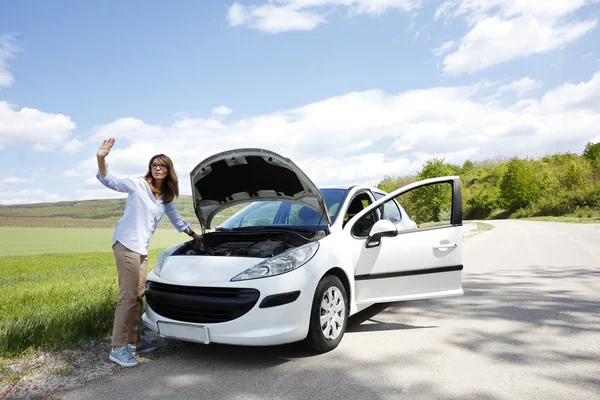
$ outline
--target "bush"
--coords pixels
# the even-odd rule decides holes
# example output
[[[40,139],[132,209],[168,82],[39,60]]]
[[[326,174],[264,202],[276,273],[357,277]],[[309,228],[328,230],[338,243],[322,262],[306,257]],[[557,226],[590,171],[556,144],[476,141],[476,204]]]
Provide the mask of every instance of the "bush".
[[[492,212],[498,208],[499,192],[497,188],[485,186],[480,190],[471,195],[470,198],[466,199],[466,203],[470,206],[468,212],[469,218],[481,218],[489,216]]]
[[[586,206],[582,208],[577,207],[575,211],[575,215],[579,218],[583,218],[585,217],[589,218],[593,217],[593,211],[587,206]]]
[[[538,203],[539,211],[539,215],[545,215],[558,216],[571,213],[576,209],[576,204],[574,200],[573,196],[566,192],[562,192],[555,196],[547,198],[542,200]]]
[[[585,196],[585,202],[587,206],[592,207],[590,208],[600,209],[600,184],[597,184],[597,185],[589,188],[588,191]]]

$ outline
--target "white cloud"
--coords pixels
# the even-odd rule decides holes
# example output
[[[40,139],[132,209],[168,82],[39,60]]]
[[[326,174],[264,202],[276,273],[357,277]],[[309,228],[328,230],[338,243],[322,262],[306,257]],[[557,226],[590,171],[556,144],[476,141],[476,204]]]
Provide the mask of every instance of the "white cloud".
[[[80,152],[83,150],[85,143],[76,138],[73,138],[65,143],[62,147],[62,152],[68,154],[75,154]]]
[[[550,112],[563,112],[567,111],[577,113],[583,113],[587,116],[597,115],[600,111],[600,71],[594,75],[590,81],[577,84],[569,83],[564,84],[548,92],[544,95],[539,103],[539,107]]]
[[[226,18],[231,26],[247,25],[253,29],[269,33],[277,33],[291,31],[309,31],[326,22],[325,14],[337,7],[345,7],[350,16],[364,14],[375,16],[381,15],[391,8],[410,11],[420,6],[421,0],[279,0],[271,1],[265,4],[245,6],[236,2],[229,7]]]
[[[7,64],[7,60],[14,57],[16,49],[13,43],[14,41],[14,37],[10,35],[2,35],[0,38],[0,87],[6,87],[11,86],[14,81],[14,76],[8,71]]]
[[[6,177],[0,178],[0,184],[14,184],[25,183],[29,183],[33,182],[33,179],[29,178],[25,178],[8,176]]]
[[[247,24],[253,29],[269,33],[278,33],[290,31],[307,31],[315,29],[319,25],[326,22],[325,18],[318,14],[310,11],[305,11],[288,6],[280,6],[272,4],[268,4],[260,6],[251,6],[247,7],[235,2],[228,12],[227,18],[231,25],[235,26]]]
[[[0,101],[0,149],[6,146],[15,145],[31,146],[32,149],[38,151],[49,151],[54,149],[69,138],[75,125],[68,116],[43,112],[36,109],[28,108],[23,108],[18,111],[6,101]]]
[[[436,10],[436,19],[444,17],[450,20],[462,16],[471,27],[468,33],[460,39],[458,49],[444,58],[444,73],[457,74],[471,73],[518,58],[525,57],[532,54],[547,52],[575,41],[596,27],[597,19],[577,20],[571,17],[575,12],[595,0],[550,0],[546,1],[528,0],[447,0]]]
[[[516,81],[514,81],[509,84],[503,85],[498,88],[498,93],[500,94],[514,92],[516,93],[518,97],[522,97],[526,94],[538,88],[542,85],[541,81],[536,81],[528,77],[526,77]]]
[[[237,26],[245,24],[250,18],[249,14],[247,10],[247,7],[240,4],[236,2],[228,8],[228,12],[226,17],[231,26]]]
[[[541,98],[520,100],[510,104],[485,102],[481,96],[496,85],[486,81],[468,86],[442,87],[391,94],[376,90],[349,93],[282,112],[243,119],[226,124],[216,119],[184,119],[167,126],[151,125],[137,119],[127,118],[97,128],[95,134],[102,138],[112,131],[117,141],[108,158],[110,170],[115,174],[125,176],[144,175],[150,156],[162,152],[172,157],[180,178],[182,195],[191,193],[187,174],[197,163],[216,152],[243,147],[256,147],[270,149],[292,159],[318,184],[351,184],[357,174],[356,183],[379,181],[383,176],[416,173],[430,157],[445,157],[448,161],[459,164],[468,159],[477,160],[499,156],[538,156],[550,152],[581,151],[586,142],[598,136],[597,128],[600,124],[600,71],[588,81],[565,84],[547,91]],[[97,169],[95,157],[91,153],[88,159],[68,171],[67,176],[82,178],[80,197],[89,192],[104,198],[114,194],[93,179]],[[539,84],[528,77],[505,86],[517,93]]]
[[[456,46],[456,42],[452,40],[451,40],[444,43],[439,47],[432,50],[432,53],[437,56],[441,56],[447,53],[452,50]]]
[[[13,191],[3,191],[2,197],[0,197],[0,204],[4,205],[17,204],[26,204],[46,202],[54,202],[68,200],[65,196],[54,193],[49,193],[42,189],[25,189],[27,190]]]
[[[220,106],[213,109],[212,112],[215,115],[221,116],[225,116],[231,114],[233,110],[225,106]]]

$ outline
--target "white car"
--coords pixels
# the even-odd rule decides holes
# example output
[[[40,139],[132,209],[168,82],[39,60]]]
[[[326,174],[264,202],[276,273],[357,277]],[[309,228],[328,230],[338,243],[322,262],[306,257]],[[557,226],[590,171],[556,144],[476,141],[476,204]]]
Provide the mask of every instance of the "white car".
[[[250,203],[211,232],[205,234],[204,246],[189,242],[167,249],[158,256],[156,264],[147,281],[144,325],[163,336],[192,342],[244,345],[274,345],[305,340],[316,350],[322,352],[334,349],[343,337],[349,316],[375,303],[462,295],[462,210],[459,178],[455,176],[436,178],[416,182],[388,194],[374,188],[363,186],[318,188],[292,161],[270,151],[259,149],[238,149],[217,154],[198,164],[191,173],[194,208],[203,230],[210,229],[212,218],[228,206]],[[418,228],[394,199],[401,194],[430,185],[451,185],[452,201],[450,220],[446,225]]]

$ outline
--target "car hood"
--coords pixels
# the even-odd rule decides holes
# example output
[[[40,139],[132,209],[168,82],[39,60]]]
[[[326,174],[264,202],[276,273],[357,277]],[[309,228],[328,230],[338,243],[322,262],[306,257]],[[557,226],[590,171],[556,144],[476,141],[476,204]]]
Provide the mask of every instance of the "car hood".
[[[303,204],[317,211],[330,226],[331,222],[322,194],[306,174],[289,159],[283,157],[271,151],[262,149],[236,149],[216,154],[199,163],[190,174],[190,178],[195,212],[203,229],[210,228],[210,224],[214,216],[223,209],[237,204],[268,200],[287,201]]]

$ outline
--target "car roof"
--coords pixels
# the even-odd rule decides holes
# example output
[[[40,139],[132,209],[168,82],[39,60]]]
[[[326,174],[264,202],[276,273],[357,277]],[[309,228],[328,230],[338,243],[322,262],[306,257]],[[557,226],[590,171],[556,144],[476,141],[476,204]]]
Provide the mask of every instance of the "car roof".
[[[358,189],[368,189],[374,192],[386,193],[382,190],[372,186],[364,185],[329,185],[327,186],[320,186],[319,188],[320,190],[333,189],[339,189],[350,190],[355,188]]]

